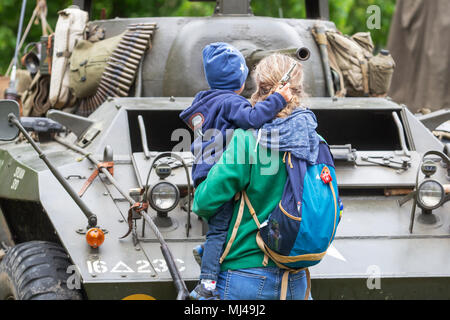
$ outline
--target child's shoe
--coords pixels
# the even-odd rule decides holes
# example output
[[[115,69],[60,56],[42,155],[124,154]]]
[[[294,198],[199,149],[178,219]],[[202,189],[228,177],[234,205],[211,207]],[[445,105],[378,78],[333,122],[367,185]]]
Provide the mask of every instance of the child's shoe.
[[[197,246],[193,249],[193,254],[196,261],[199,265],[200,267],[204,250],[204,245],[202,244]]]
[[[220,300],[220,296],[217,290],[210,290],[206,289],[204,284],[200,283],[199,283],[190,294],[190,299],[193,300]]]

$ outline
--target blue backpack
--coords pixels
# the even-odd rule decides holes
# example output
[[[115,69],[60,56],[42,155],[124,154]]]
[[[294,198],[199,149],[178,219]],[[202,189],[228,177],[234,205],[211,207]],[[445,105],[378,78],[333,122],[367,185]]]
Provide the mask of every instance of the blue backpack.
[[[319,151],[317,159],[314,165],[310,165],[307,161],[297,158],[287,151],[283,157],[288,175],[281,201],[270,214],[267,220],[260,224],[255,211],[245,191],[241,192],[238,214],[230,238],[220,259],[221,264],[229,252],[241,222],[245,206],[246,204],[259,230],[256,237],[256,241],[260,249],[265,253],[263,265],[267,265],[269,257],[280,268],[286,270],[283,276],[281,284],[280,299],[287,299],[288,275],[305,270],[307,282],[305,300],[310,299],[311,280],[308,268],[319,263],[325,255],[335,236],[336,230],[342,216],[343,206],[338,194],[338,189],[333,158],[327,143],[322,139],[319,145]]]
[[[325,255],[335,236],[336,230],[341,218],[343,206],[339,198],[337,182],[333,157],[326,142],[322,141],[319,145],[319,152],[316,164],[310,165],[305,160],[299,159],[289,153],[284,153],[284,160],[288,176],[284,189],[281,201],[271,213],[268,219],[259,226],[260,231],[257,237],[258,246],[280,267],[286,269],[298,269],[307,268],[320,262]]]
[[[333,157],[327,144],[323,139],[319,145],[318,157],[315,165],[310,165],[307,161],[299,159],[287,152],[284,155],[283,161],[285,162],[288,175],[281,201],[271,213],[266,221],[261,224],[256,217],[256,213],[245,191],[242,192],[237,218],[230,238],[220,260],[221,263],[227,255],[236,236],[246,204],[259,230],[256,239],[257,244],[265,254],[264,265],[266,265],[269,257],[281,268],[292,272],[296,272],[317,264],[322,260],[333,240],[339,223],[342,217],[343,205],[339,198]]]

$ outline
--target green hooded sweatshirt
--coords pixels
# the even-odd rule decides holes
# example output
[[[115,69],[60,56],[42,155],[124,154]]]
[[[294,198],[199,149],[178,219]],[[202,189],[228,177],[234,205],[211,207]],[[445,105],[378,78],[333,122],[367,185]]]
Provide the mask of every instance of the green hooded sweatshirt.
[[[261,147],[256,141],[252,131],[245,131],[236,129],[230,143],[217,164],[213,166],[208,175],[206,180],[199,185],[195,192],[193,211],[201,217],[207,220],[215,214],[219,208],[241,191],[245,190],[260,222],[263,223],[281,199],[287,176],[285,166],[283,162],[282,153]],[[243,217],[233,244],[227,256],[221,266],[221,271],[259,267],[263,267],[264,254],[257,245],[256,241],[257,227],[246,205],[245,207]],[[238,213],[240,200],[236,200],[233,215],[228,232],[227,243],[231,235]],[[276,266],[270,259],[268,266]]]

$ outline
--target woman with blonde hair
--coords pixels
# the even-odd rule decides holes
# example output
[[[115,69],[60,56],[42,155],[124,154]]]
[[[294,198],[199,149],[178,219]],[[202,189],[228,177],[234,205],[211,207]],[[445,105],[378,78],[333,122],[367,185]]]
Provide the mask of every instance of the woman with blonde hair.
[[[241,129],[236,130],[226,150],[219,161],[210,171],[206,180],[199,185],[195,193],[193,211],[198,215],[207,219],[211,217],[219,207],[242,191],[246,191],[259,221],[265,221],[281,199],[287,176],[283,159],[284,150],[289,150],[294,154],[311,161],[318,152],[319,137],[315,131],[317,125],[314,114],[305,108],[300,107],[302,100],[305,96],[302,83],[303,71],[301,64],[286,55],[274,54],[260,61],[253,73],[257,88],[251,99],[253,104],[263,100],[280,86],[280,80],[295,63],[289,84],[293,97],[272,122],[265,125],[262,131],[277,131],[276,135],[255,134],[254,130],[245,131]],[[281,281],[285,270],[278,268],[272,260],[266,261],[263,253],[255,242],[258,228],[249,211],[248,206],[244,206],[238,231],[233,233],[233,227],[237,219],[241,201],[236,200],[228,234],[228,240],[232,237],[221,258],[221,269],[217,286],[221,299],[241,300],[274,299],[299,299],[310,298],[305,271],[289,275],[287,287],[282,294]]]
[[[257,65],[252,74],[257,87],[255,92],[251,97],[251,102],[254,106],[257,102],[262,101],[275,91],[280,84],[279,83],[282,78],[294,64],[296,65],[291,74],[291,78],[289,83],[289,87],[293,96],[291,100],[281,112],[277,116],[277,118],[284,118],[291,114],[293,110],[300,106],[300,104],[306,97],[303,87],[303,70],[302,66],[299,62],[288,56],[280,54],[273,54],[261,60]]]

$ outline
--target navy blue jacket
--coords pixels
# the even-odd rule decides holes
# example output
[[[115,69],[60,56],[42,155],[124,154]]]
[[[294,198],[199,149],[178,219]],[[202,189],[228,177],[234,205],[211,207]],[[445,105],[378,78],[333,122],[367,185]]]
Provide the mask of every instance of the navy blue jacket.
[[[252,128],[258,129],[265,123],[270,121],[286,106],[286,102],[282,96],[278,93],[271,94],[264,102],[258,102],[253,108],[248,100],[232,91],[213,89],[214,90],[202,91],[197,94],[191,106],[185,110],[180,114],[180,118],[192,129],[198,132],[200,131],[203,136],[197,136],[194,142],[191,146],[191,150],[195,157],[195,161],[192,170],[192,175],[194,182],[194,186],[198,186],[206,177],[209,171],[212,167],[219,159],[226,147],[227,143],[231,138],[233,134],[232,129],[242,128],[246,130]]]

